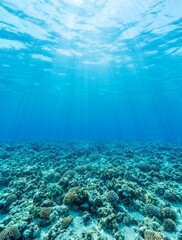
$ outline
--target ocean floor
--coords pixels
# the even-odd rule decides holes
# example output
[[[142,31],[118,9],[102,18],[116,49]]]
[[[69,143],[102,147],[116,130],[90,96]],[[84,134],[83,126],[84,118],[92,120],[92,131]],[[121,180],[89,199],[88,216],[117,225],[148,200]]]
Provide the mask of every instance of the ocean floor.
[[[160,240],[182,240],[182,144],[132,142],[91,144],[85,143],[32,143],[0,143],[0,240],[17,239],[66,240]]]

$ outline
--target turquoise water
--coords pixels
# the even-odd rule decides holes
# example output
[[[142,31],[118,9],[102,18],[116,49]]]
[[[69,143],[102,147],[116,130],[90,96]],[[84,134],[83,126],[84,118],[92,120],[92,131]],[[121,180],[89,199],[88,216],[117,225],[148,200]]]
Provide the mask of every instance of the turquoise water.
[[[25,1],[19,0],[1,0],[0,5],[0,140],[123,140],[180,140],[182,136],[182,40],[182,20],[181,16],[182,0],[162,0],[157,2],[150,0],[146,1],[136,0],[64,0],[60,1],[36,0]]]

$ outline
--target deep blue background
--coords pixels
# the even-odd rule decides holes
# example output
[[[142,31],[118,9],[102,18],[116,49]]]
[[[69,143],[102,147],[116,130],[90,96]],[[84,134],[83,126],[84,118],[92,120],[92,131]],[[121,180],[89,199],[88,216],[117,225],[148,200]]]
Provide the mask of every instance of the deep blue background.
[[[164,36],[160,36],[144,29],[142,33],[135,38],[122,40],[127,47],[126,53],[118,52],[117,55],[120,59],[132,57],[132,64],[111,62],[96,64],[84,64],[78,56],[56,56],[52,53],[47,54],[54,61],[48,62],[29,57],[32,53],[45,54],[42,47],[48,44],[51,49],[56,48],[56,43],[49,43],[35,39],[27,34],[13,33],[2,27],[0,33],[1,39],[18,40],[30,45],[32,47],[17,50],[9,48],[0,48],[0,140],[97,140],[177,140],[182,139],[182,52],[181,47],[182,37],[181,19],[171,23],[175,27]],[[178,47],[180,51],[178,54],[170,50]],[[149,50],[156,53],[148,54]],[[2,6],[12,12],[8,7]],[[88,55],[89,60],[93,57]]]

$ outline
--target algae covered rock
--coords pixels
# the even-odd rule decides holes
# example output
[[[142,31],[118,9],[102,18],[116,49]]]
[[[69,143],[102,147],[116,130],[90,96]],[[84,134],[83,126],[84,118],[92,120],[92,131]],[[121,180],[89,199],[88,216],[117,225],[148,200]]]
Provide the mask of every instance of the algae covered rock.
[[[51,170],[45,174],[44,178],[47,182],[51,183],[55,183],[59,181],[60,177],[60,174],[59,173],[52,170]]]
[[[155,164],[151,164],[150,169],[151,170],[156,171],[154,172],[159,172],[160,171],[160,167],[159,166]]]
[[[134,167],[139,169],[144,172],[146,172],[150,171],[150,165],[144,161],[140,161],[140,162],[134,164]]]
[[[138,224],[137,220],[133,217],[131,215],[127,214],[127,215],[123,217],[123,223],[129,226],[132,225],[137,225]]]
[[[33,202],[35,205],[39,205],[43,203],[43,202],[46,198],[44,194],[40,192],[38,192],[34,194],[33,198]]]

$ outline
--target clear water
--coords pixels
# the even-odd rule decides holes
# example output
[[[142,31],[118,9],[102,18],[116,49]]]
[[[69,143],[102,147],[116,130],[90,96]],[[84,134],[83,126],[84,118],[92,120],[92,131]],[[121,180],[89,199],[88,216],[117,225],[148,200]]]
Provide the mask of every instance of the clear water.
[[[161,140],[172,140],[181,139],[182,135],[182,28],[182,0],[145,1],[139,0],[51,0],[32,0],[28,1],[16,0],[0,0],[0,140],[27,140],[31,139],[40,140],[44,139],[51,140],[119,140],[123,139],[148,140],[152,139]]]

